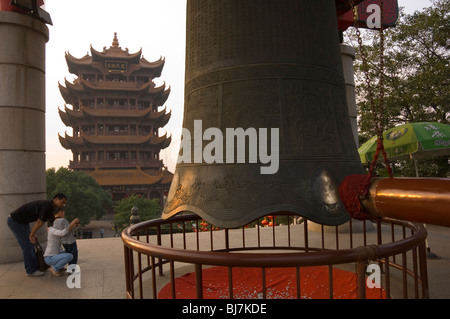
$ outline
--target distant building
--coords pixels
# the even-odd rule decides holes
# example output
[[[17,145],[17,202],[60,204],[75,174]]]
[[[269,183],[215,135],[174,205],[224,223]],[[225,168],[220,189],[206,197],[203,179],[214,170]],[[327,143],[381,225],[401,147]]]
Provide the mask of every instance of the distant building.
[[[61,146],[73,152],[73,159],[69,165],[70,169],[81,171],[94,177],[101,186],[112,194],[114,201],[133,195],[140,195],[146,198],[158,198],[162,205],[173,176],[167,169],[159,157],[160,151],[168,147],[172,137],[159,136],[158,130],[167,124],[171,116],[165,109],[157,110],[167,101],[170,91],[163,85],[157,88],[153,80],[160,77],[165,61],[161,59],[152,63],[141,57],[142,51],[130,54],[127,49],[121,49],[115,32],[111,47],[100,52],[91,47],[91,54],[78,59],[66,52],[66,59],[69,71],[78,77],[71,83],[66,80],[64,86],[60,84],[59,89],[66,103],[64,111],[58,110],[64,124],[73,129],[73,136],[59,136]],[[72,105],[71,110],[67,105]]]

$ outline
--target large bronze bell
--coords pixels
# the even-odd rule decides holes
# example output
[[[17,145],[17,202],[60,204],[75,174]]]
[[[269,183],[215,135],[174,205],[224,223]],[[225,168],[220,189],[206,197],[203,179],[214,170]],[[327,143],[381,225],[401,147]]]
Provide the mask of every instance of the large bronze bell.
[[[226,228],[238,227],[265,215],[288,211],[325,225],[340,225],[350,218],[339,198],[338,187],[344,176],[363,173],[353,136],[347,108],[334,0],[301,1],[297,0],[187,0],[187,23],[184,130],[181,154],[162,215],[165,219],[181,212],[194,212],[212,224]],[[247,134],[245,149],[242,153],[243,132]],[[229,132],[235,133],[236,138],[227,138]]]

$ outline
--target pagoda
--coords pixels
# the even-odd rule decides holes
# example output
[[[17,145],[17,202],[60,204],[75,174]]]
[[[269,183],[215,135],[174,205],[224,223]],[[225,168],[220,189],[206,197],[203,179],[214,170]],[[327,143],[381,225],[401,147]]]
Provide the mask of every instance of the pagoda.
[[[172,139],[166,134],[160,137],[158,131],[168,123],[172,113],[166,113],[166,108],[160,110],[170,95],[170,86],[167,90],[164,84],[158,87],[152,81],[160,76],[165,63],[163,58],[151,63],[142,57],[142,49],[136,53],[129,53],[128,49],[121,49],[116,32],[111,47],[100,52],[91,47],[91,53],[79,59],[74,57],[67,52],[65,56],[70,73],[76,76],[72,83],[65,79],[65,86],[59,83],[59,88],[66,104],[63,110],[59,109],[60,117],[64,124],[73,129],[73,135],[59,136],[60,143],[65,149],[73,151],[73,159],[69,164],[70,169],[81,171],[92,176],[103,188],[111,193],[114,201],[133,195],[139,195],[149,199],[157,198],[163,206],[164,194],[168,191],[173,175],[166,168],[159,156],[160,151],[168,147]]]

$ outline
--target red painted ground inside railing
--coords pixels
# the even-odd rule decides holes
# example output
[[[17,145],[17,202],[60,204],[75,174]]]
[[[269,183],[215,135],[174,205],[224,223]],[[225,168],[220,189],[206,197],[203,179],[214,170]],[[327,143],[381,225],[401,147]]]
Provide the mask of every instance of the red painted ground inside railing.
[[[266,273],[266,299],[292,299],[297,298],[297,289],[296,268],[267,268]],[[300,299],[329,299],[330,295],[329,288],[329,268],[325,266],[301,267],[300,272]],[[262,285],[262,270],[258,268],[245,268],[235,267],[232,272],[233,282],[233,299],[258,299],[263,298]],[[229,299],[228,267],[213,267],[203,270],[203,299]],[[333,269],[333,299],[357,299],[357,279],[355,273],[338,269]],[[175,299],[195,299],[195,273],[189,273],[175,279]],[[366,287],[366,299],[386,299],[385,291],[381,288],[370,288],[364,283]],[[171,282],[158,293],[158,299],[172,299]]]

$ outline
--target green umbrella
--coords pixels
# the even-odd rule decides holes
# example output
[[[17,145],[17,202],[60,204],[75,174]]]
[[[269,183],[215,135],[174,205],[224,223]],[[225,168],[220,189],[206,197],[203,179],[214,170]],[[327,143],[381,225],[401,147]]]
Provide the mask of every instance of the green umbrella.
[[[417,159],[424,158],[428,158],[440,156],[450,156],[450,125],[434,122],[420,122],[418,123],[410,123],[394,127],[388,130],[383,133],[383,146],[389,160],[396,160],[412,158],[414,161],[416,173],[416,177],[419,177],[417,165]],[[362,164],[371,163],[376,152],[378,136],[375,136],[361,146],[358,150]],[[431,252],[428,242],[426,242],[427,252],[427,258],[434,259],[438,259],[442,258]],[[383,156],[380,152],[378,160],[383,160]]]
[[[422,122],[418,123],[410,123],[394,127],[388,130],[383,133],[384,140],[383,145],[387,155],[390,160],[395,160],[412,158],[416,160],[421,158],[441,156],[447,155],[450,156],[450,125],[434,122]],[[358,149],[362,164],[371,163],[376,152],[377,144],[377,136],[374,136]],[[382,154],[379,154],[379,160],[383,159]]]

